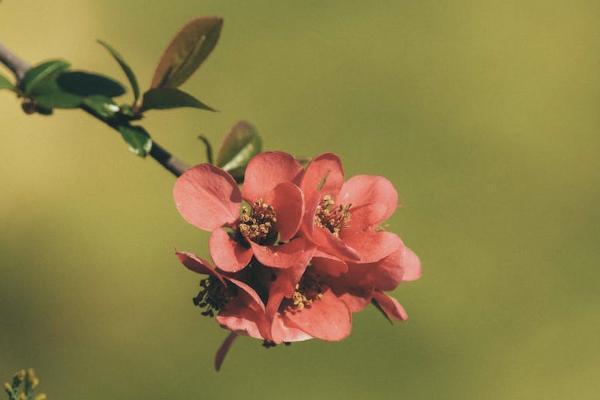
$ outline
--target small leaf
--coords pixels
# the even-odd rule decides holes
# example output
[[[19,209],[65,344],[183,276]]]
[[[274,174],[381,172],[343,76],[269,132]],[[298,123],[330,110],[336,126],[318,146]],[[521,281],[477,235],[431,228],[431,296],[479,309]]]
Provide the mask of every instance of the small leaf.
[[[112,99],[106,96],[96,95],[84,99],[83,103],[92,110],[98,115],[106,119],[111,118],[120,110],[120,107],[114,103]]]
[[[82,97],[64,91],[56,82],[56,78],[62,71],[58,71],[37,84],[29,95],[30,98],[34,99],[36,104],[40,107],[49,109],[56,108],[70,109],[79,107],[83,101]]]
[[[109,97],[115,97],[125,94],[125,89],[120,83],[105,76],[82,71],[63,72],[57,79],[58,85],[66,91],[79,96],[84,97],[99,95]]]
[[[50,109],[54,108],[69,109],[78,108],[82,103],[83,99],[80,97],[64,91],[57,86],[55,90],[48,90],[33,96],[34,101],[35,99],[36,104],[42,107]]]
[[[131,151],[139,156],[144,157],[148,154],[152,146],[152,141],[149,135],[145,129],[139,126],[125,125],[120,125],[116,128],[122,135],[123,139],[127,142]]]
[[[110,53],[120,66],[127,77],[132,88],[134,96],[134,104],[137,103],[140,96],[140,92],[138,82],[136,77],[133,71],[125,61],[121,54],[111,46],[102,40],[98,40],[98,43],[108,50]]]
[[[141,111],[143,112],[152,109],[168,109],[185,107],[189,107],[213,111],[216,111],[189,94],[178,89],[172,88],[158,88],[156,89],[151,89],[144,93]]]
[[[152,81],[151,88],[168,87],[174,88],[179,86],[185,82],[199,67],[204,61],[215,47],[219,37],[223,22],[222,18],[214,17],[202,17],[193,20],[183,27],[171,42],[165,51],[157,67]]]
[[[53,60],[39,64],[33,67],[26,72],[21,84],[21,86],[25,94],[28,95],[34,92],[38,86],[48,80],[53,80],[62,72],[69,68],[70,64],[61,60]]]
[[[9,81],[9,79],[4,76],[5,75],[0,74],[0,90],[4,89],[15,90],[15,86]]]
[[[245,121],[239,121],[232,129],[224,140],[217,157],[217,165],[230,173],[238,182],[242,182],[246,166],[252,157],[261,152],[262,148],[262,141],[255,128]]]

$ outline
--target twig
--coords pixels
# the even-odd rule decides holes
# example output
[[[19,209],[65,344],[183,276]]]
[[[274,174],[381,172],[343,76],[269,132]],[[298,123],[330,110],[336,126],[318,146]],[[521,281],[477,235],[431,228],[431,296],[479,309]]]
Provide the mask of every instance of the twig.
[[[152,139],[152,146],[150,150],[149,155],[163,167],[176,176],[179,176],[189,168],[188,165],[174,156],[160,145]],[[20,58],[12,52],[1,43],[0,44],[0,62],[13,72],[17,81],[20,82],[31,67],[31,65]],[[84,110],[104,123],[113,128],[115,128],[115,126],[105,119],[84,108]]]

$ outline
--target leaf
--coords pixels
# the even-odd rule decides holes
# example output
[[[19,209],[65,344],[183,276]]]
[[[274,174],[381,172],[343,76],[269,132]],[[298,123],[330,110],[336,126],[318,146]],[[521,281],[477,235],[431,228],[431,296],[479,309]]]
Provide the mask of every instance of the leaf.
[[[34,93],[37,87],[46,81],[55,79],[59,74],[69,68],[70,64],[61,60],[52,60],[36,65],[27,71],[21,83],[21,86],[26,96],[27,95]]]
[[[178,89],[172,88],[158,88],[156,89],[151,89],[144,93],[141,111],[143,112],[152,109],[168,109],[185,107],[189,107],[213,111],[216,111],[189,94]]]
[[[106,96],[96,95],[84,99],[83,103],[92,110],[98,115],[106,119],[113,117],[120,109],[120,107],[114,103],[112,99]]]
[[[84,100],[80,97],[61,90],[57,85],[55,90],[50,90],[37,94],[32,97],[38,105],[49,109],[56,108],[67,109],[78,108]]]
[[[238,182],[242,182],[246,166],[252,157],[261,152],[262,148],[262,141],[255,128],[247,122],[241,121],[236,124],[225,138],[217,156],[217,165],[230,173]]]
[[[98,40],[98,43],[107,49],[120,66],[127,77],[132,88],[134,96],[134,104],[137,103],[140,96],[140,92],[138,82],[136,77],[133,71],[125,61],[121,54],[111,46],[102,40]]]
[[[0,90],[5,89],[14,90],[15,88],[15,86],[11,83],[9,79],[4,76],[5,75],[0,74]]]
[[[98,95],[109,97],[116,97],[125,94],[125,89],[120,83],[105,76],[97,74],[81,71],[63,72],[57,79],[58,85],[66,91],[73,94],[83,97],[86,97]]]
[[[77,108],[83,103],[83,98],[65,91],[57,84],[56,77],[61,73],[60,69],[53,74],[37,84],[29,95],[30,98],[34,99],[37,105],[48,109],[57,108],[68,109]]]
[[[214,17],[201,17],[193,20],[183,27],[171,42],[165,51],[157,67],[152,81],[151,88],[168,87],[174,88],[179,86],[185,82],[200,66],[205,60],[217,44],[223,23],[222,18]]]
[[[125,125],[120,125],[116,128],[122,135],[123,139],[128,143],[130,150],[134,153],[139,156],[144,157],[148,154],[152,146],[152,141],[149,135],[145,129],[139,126]]]

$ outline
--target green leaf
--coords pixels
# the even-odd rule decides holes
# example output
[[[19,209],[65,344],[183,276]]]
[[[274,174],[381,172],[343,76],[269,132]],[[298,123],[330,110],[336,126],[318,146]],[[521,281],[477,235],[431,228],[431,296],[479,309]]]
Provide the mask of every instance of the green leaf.
[[[33,90],[29,95],[30,98],[34,99],[36,104],[41,107],[49,109],[55,108],[70,109],[79,107],[83,103],[83,98],[67,92],[57,85],[56,78],[60,72],[59,70],[58,72],[49,77],[36,85]]]
[[[9,79],[4,76],[5,75],[0,74],[0,90],[5,89],[14,90],[15,88],[15,86],[11,83]]]
[[[60,74],[57,79],[58,85],[66,91],[73,94],[83,97],[86,97],[98,95],[109,97],[116,97],[125,94],[125,88],[118,82],[112,79],[102,75],[81,71],[74,71]]]
[[[120,111],[120,107],[114,103],[112,99],[106,96],[96,95],[84,99],[83,103],[88,107],[93,110],[96,114],[106,119],[111,118]]]
[[[247,122],[240,120],[232,129],[224,140],[217,157],[217,165],[230,173],[238,182],[242,182],[246,166],[252,157],[261,152],[262,148],[262,141],[255,128]]]
[[[152,81],[151,88],[168,87],[176,88],[185,82],[199,67],[205,60],[217,44],[223,23],[222,18],[214,17],[202,17],[193,20],[183,27],[171,42],[165,51],[157,67]]]
[[[132,88],[134,96],[134,104],[137,103],[140,96],[140,92],[138,82],[136,77],[133,71],[125,61],[121,54],[111,46],[102,40],[98,40],[98,43],[107,49],[120,66],[127,77]]]
[[[120,125],[116,128],[122,135],[123,139],[127,142],[131,151],[139,156],[144,157],[148,154],[152,146],[152,141],[150,136],[144,128],[139,126],[125,125]]]
[[[62,72],[69,68],[70,64],[61,60],[52,60],[36,65],[27,71],[21,83],[21,86],[25,94],[28,95],[35,92],[36,88],[48,80],[53,80]]]
[[[178,89],[172,88],[158,88],[156,89],[152,89],[144,93],[141,110],[142,112],[153,109],[168,109],[185,107],[189,107],[213,111],[216,111],[189,94]]]
[[[55,90],[50,90],[42,92],[33,96],[32,97],[39,106],[50,109],[54,108],[67,109],[78,108],[82,103],[83,99],[80,97],[61,90],[57,85]]]

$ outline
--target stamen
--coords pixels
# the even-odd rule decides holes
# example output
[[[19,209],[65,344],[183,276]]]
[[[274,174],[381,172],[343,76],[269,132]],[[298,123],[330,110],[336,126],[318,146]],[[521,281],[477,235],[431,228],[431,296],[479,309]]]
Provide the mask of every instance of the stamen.
[[[315,220],[316,225],[329,230],[334,236],[339,237],[340,232],[347,224],[350,219],[350,212],[351,204],[335,206],[335,202],[330,195],[325,195],[316,209]]]
[[[238,230],[242,236],[259,244],[265,244],[274,243],[277,237],[277,233],[275,227],[277,221],[274,208],[261,199],[250,204],[250,207],[242,207],[240,222],[238,226]]]
[[[197,296],[193,298],[194,304],[204,310],[200,313],[204,316],[208,316],[212,317],[226,306],[229,301],[235,296],[235,289],[224,286],[223,284],[214,277],[211,276],[200,281],[200,291]]]
[[[301,310],[310,305],[315,301],[322,298],[324,289],[321,283],[318,275],[310,272],[306,272],[299,283],[296,286],[295,291],[292,297],[292,304],[289,306],[294,310]]]

